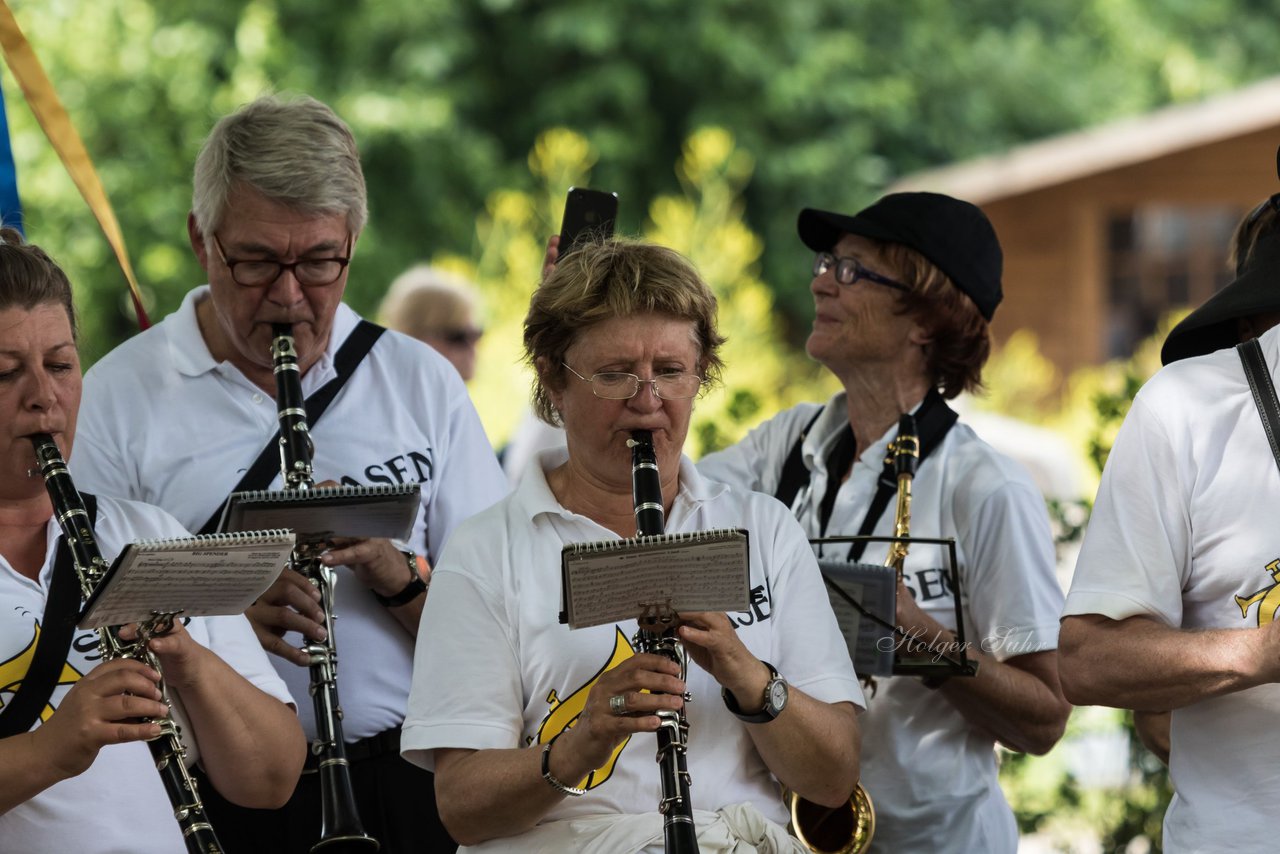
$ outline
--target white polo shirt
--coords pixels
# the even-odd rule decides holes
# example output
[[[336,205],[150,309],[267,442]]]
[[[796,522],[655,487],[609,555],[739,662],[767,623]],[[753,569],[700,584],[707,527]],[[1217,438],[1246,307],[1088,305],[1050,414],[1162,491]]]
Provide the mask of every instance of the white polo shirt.
[[[92,765],[81,775],[60,782],[0,816],[0,851],[137,852],[141,854],[173,854],[186,848],[147,744],[135,742],[103,747]],[[20,574],[0,555],[0,705],[6,704],[25,673],[29,652],[44,613],[60,529],[55,519],[48,521],[46,559],[37,582]],[[213,651],[255,686],[284,703],[294,702],[281,679],[276,675],[244,616],[193,618],[186,627],[193,639]],[[125,545],[137,539],[186,536],[187,532],[167,513],[146,505],[101,497],[95,531],[101,554],[110,563]],[[76,630],[65,665],[42,720],[48,720],[73,686],[101,661],[96,631]],[[190,742],[195,734],[184,724],[184,739]]]
[[[1116,621],[1143,615],[1180,629],[1254,629],[1273,620],[1280,598],[1280,478],[1237,352],[1229,349],[1167,365],[1140,389],[1109,456],[1063,614],[1100,614]],[[1271,850],[1275,845],[1274,805],[1280,798],[1280,741],[1267,735],[1280,714],[1280,685],[1272,684],[1202,701],[1172,712],[1170,774],[1176,792],[1164,820],[1164,848],[1168,852]],[[1259,338],[1274,382],[1280,384],[1280,330],[1277,326]]]
[[[461,525],[438,567],[419,636],[412,693],[402,741],[405,758],[430,768],[435,748],[513,748],[546,742],[574,722],[600,672],[630,656],[637,622],[572,630],[559,623],[561,548],[569,543],[619,539],[613,532],[558,505],[544,474],[568,458],[564,448],[542,452],[509,498]],[[704,480],[686,458],[681,463],[680,488],[665,526],[669,534],[738,526],[749,530],[751,610],[730,615],[744,644],[757,657],[773,664],[789,683],[823,702],[865,702],[826,597],[817,567],[803,534],[778,501]],[[704,811],[747,801],[777,823],[786,824],[778,785],[750,740],[746,724],[726,710],[716,681],[691,661],[687,681],[690,693],[688,765],[694,807]],[[591,777],[585,797],[562,799],[541,823],[593,815],[656,813],[660,788],[653,733],[632,736],[611,764]],[[519,837],[495,843],[494,850],[523,850]]]
[[[1024,469],[983,442],[964,423],[956,423],[929,457],[920,463],[912,486],[911,533],[914,537],[955,538],[966,638],[999,660],[1056,648],[1062,593],[1055,579],[1052,536],[1043,499]],[[1017,845],[1016,823],[998,784],[992,737],[971,727],[944,697],[911,677],[880,678],[862,720],[862,782],[875,803],[878,824],[872,849],[887,851],[1015,852]],[[827,455],[848,424],[846,397],[841,391],[825,405],[803,404],[782,412],[753,430],[739,444],[704,457],[697,466],[707,477],[771,494],[777,491],[783,465],[803,429],[821,411],[801,446],[811,482],[796,495],[792,509],[810,538],[822,535],[817,511],[828,484]],[[854,462],[849,478],[839,486],[826,536],[856,535],[875,493],[889,442],[897,435],[895,424]],[[957,627],[942,545],[915,544],[906,557],[904,579],[922,609],[948,629]],[[893,536],[894,505],[891,501],[871,533],[880,536]],[[859,560],[883,564],[888,545],[874,543]],[[847,555],[848,546],[826,547],[826,557]]]
[[[199,528],[226,497],[278,428],[276,402],[229,363],[215,361],[199,332],[195,305],[209,294],[206,285],[189,293],[176,313],[115,349],[87,372],[76,444],[70,464],[78,485],[91,492],[140,499],[165,508],[186,525]],[[421,482],[423,503],[408,546],[434,562],[453,528],[463,519],[499,500],[507,491],[506,482],[460,377],[447,361],[427,345],[390,330],[382,335],[318,423],[312,426],[315,479],[358,485]],[[352,741],[401,725],[412,667],[413,639],[372,595],[345,572],[339,574],[335,627],[345,739]],[[333,356],[360,320],[354,311],[340,304],[327,352],[302,378],[303,394],[310,395],[335,375]],[[307,698],[308,670],[274,656],[270,658],[295,695]],[[313,704],[304,701],[298,710],[309,737],[315,737]],[[301,637],[290,633],[285,639],[299,646]],[[270,488],[281,488],[278,475]]]

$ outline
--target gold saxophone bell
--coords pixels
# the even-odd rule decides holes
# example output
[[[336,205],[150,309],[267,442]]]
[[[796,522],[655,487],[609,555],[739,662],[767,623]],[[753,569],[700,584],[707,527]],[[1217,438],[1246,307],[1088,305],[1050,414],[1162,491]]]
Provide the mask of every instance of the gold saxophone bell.
[[[791,831],[807,850],[821,854],[863,854],[868,850],[875,831],[876,819],[873,804],[865,789],[859,783],[847,803],[835,808],[825,807],[804,799],[787,790],[784,795],[791,819]]]

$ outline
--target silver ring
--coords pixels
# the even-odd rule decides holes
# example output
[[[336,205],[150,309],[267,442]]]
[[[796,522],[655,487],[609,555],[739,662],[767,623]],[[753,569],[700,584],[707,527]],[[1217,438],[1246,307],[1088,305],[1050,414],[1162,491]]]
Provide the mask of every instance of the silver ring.
[[[609,704],[611,712],[614,716],[623,716],[627,714],[626,703],[626,699],[625,695],[614,695],[609,698]]]

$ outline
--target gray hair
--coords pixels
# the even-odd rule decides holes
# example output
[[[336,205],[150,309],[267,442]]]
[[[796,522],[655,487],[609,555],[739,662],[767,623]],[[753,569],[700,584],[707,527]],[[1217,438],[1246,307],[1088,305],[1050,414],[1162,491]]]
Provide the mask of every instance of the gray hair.
[[[328,106],[308,96],[287,100],[275,94],[261,97],[218,121],[196,157],[192,208],[197,227],[206,237],[221,227],[230,194],[237,183],[243,183],[270,200],[309,214],[345,214],[349,231],[357,235],[367,222],[367,192],[356,143],[348,126]]]

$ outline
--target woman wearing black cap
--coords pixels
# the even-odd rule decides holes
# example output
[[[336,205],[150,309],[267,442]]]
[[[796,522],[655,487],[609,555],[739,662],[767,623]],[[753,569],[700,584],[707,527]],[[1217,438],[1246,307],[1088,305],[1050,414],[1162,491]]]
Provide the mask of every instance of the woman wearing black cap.
[[[1001,298],[1002,253],[990,223],[977,207],[937,193],[892,193],[854,216],[807,209],[799,215],[799,235],[816,253],[811,287],[816,315],[806,350],[840,380],[844,389],[825,404],[803,404],[776,415],[735,446],[704,458],[699,466],[709,477],[774,494],[788,503],[811,537],[860,534],[893,535],[892,489],[880,488],[886,454],[902,413],[915,413],[922,443],[911,511],[911,534],[920,538],[955,538],[968,656],[979,664],[976,675],[938,680],[899,676],[881,679],[864,715],[862,783],[874,800],[878,823],[872,850],[956,852],[1015,852],[1017,824],[997,784],[993,742],[1036,754],[1047,752],[1062,734],[1069,710],[1058,683],[1055,647],[1062,596],[1054,577],[1052,539],[1042,497],[1027,473],[979,439],[947,406],[944,400],[978,387],[989,350],[988,324]],[[938,544],[912,544],[898,589],[896,623],[902,631],[954,654],[957,642],[955,607],[946,554]],[[839,559],[883,564],[887,546],[874,544]]]

